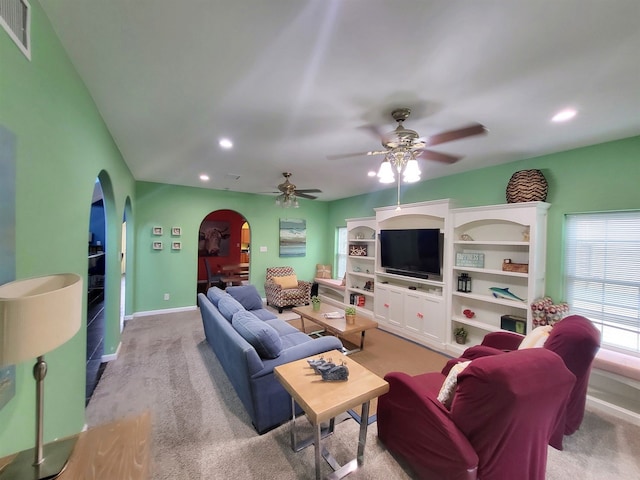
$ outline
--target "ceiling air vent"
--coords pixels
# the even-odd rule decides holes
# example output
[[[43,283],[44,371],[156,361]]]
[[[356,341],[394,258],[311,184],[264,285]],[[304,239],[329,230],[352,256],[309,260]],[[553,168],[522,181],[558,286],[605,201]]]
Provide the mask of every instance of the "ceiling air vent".
[[[30,59],[30,6],[27,0],[0,0],[0,23],[2,26],[26,57]]]

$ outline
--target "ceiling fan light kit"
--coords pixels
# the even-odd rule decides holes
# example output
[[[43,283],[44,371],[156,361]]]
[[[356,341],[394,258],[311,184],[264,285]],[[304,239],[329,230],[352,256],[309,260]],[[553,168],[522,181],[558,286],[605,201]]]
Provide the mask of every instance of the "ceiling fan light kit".
[[[284,208],[299,208],[299,203],[295,195],[288,195],[284,193],[276,197],[275,204]]]

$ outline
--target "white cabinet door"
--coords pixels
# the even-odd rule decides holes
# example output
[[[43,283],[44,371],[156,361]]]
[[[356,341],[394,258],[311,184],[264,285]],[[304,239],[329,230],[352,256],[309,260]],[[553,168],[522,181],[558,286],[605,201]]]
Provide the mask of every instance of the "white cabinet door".
[[[383,284],[377,284],[375,292],[374,307],[374,311],[375,319],[379,322],[384,323],[388,323],[389,305],[389,288]]]
[[[405,295],[405,327],[407,331],[420,336],[431,341],[441,343],[444,341],[446,325],[445,310],[445,305],[443,300],[429,297],[423,293],[415,292],[407,292]]]
[[[375,316],[378,321],[397,327],[404,325],[404,299],[403,292],[399,289],[391,287],[381,284],[376,287],[375,296]]]
[[[445,342],[446,320],[446,312],[444,300],[439,300],[427,297],[425,298],[424,311],[424,333],[426,337],[433,341],[441,342]]]
[[[405,299],[404,307],[405,309],[405,327],[407,331],[417,335],[422,335],[424,331],[424,325],[426,301],[423,295],[416,293],[409,292],[404,295]]]
[[[388,320],[389,324],[399,327],[404,327],[404,295],[402,291],[391,288],[389,292],[387,304],[388,304]]]

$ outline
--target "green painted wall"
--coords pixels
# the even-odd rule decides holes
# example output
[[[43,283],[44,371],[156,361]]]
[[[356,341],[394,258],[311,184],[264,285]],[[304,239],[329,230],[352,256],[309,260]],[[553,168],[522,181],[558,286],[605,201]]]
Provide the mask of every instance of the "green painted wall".
[[[300,279],[311,280],[315,273],[315,264],[326,262],[326,253],[333,248],[333,242],[329,243],[325,234],[328,203],[300,199],[300,209],[282,209],[275,205],[274,196],[268,196],[152,183],[138,182],[136,188],[137,209],[136,214],[136,293],[134,311],[141,312],[192,306],[196,305],[198,232],[202,220],[212,211],[223,209],[233,210],[245,217],[251,228],[250,280],[264,294],[265,269],[270,266],[291,265]],[[306,218],[307,234],[307,249],[305,257],[279,258],[279,222],[280,218]],[[173,252],[170,248],[170,229],[175,226],[182,227],[182,250]],[[159,239],[165,244],[162,251],[152,250],[152,242]],[[163,226],[163,237],[152,236],[153,226]],[[171,294],[168,301],[163,300],[165,292]],[[260,246],[268,247],[266,252],[260,252]]]
[[[106,312],[107,328],[105,353],[113,353],[119,341],[119,275],[113,273],[119,271],[120,227],[126,196],[134,197],[134,181],[84,85],[61,46],[38,2],[31,0],[32,14],[31,36],[32,61],[23,56],[4,30],[0,28],[0,124],[16,135],[16,278],[64,272],[78,273],[86,279],[90,205],[95,180],[98,175],[105,179],[110,196],[107,200],[107,259]],[[49,368],[45,384],[45,441],[75,433],[81,430],[84,424],[86,341],[86,323],[67,344],[46,355]],[[16,367],[16,395],[0,412],[0,456],[34,446],[35,425],[35,385],[31,371],[34,362],[25,362]],[[83,319],[86,315],[86,298],[83,305]]]
[[[514,172],[526,169],[538,169],[543,172],[549,185],[547,202],[551,203],[548,218],[547,253],[547,293],[555,300],[563,299],[562,269],[564,216],[568,213],[611,210],[640,209],[640,136],[572,150],[422,182],[402,188],[402,203],[408,203],[449,198],[459,207],[500,204],[506,203],[505,192],[507,183]],[[329,207],[328,230],[333,231],[339,226],[345,226],[344,218],[373,216],[375,207],[396,204],[396,188],[359,196],[332,202]]]

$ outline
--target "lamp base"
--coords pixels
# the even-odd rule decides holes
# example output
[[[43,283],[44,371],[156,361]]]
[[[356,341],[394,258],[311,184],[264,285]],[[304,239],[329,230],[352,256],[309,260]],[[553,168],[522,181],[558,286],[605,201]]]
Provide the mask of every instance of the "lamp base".
[[[35,449],[31,449],[20,452],[8,466],[0,472],[0,480],[39,480],[55,478],[63,471],[65,467],[77,440],[77,437],[72,437],[44,445],[43,452],[44,460],[40,465],[34,466]]]

